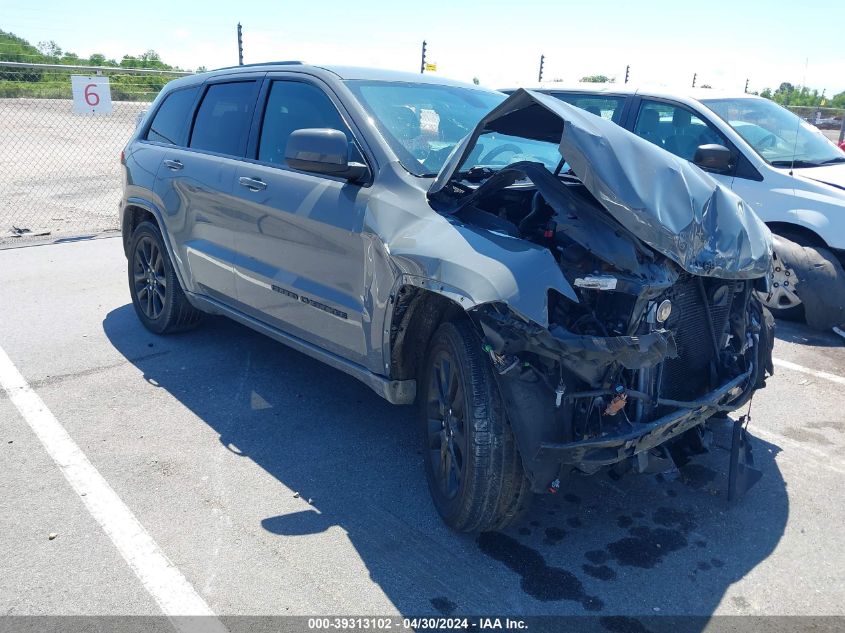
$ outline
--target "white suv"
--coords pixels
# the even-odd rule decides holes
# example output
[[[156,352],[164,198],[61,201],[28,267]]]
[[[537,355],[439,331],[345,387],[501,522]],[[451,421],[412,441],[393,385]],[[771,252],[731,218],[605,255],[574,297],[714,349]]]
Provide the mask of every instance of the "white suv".
[[[809,323],[825,327],[845,323],[845,279],[841,268],[845,260],[845,153],[813,126],[768,99],[741,93],[726,93],[709,89],[689,89],[683,92],[636,89],[614,84],[565,86],[546,82],[530,89],[549,94],[612,121],[674,154],[694,162],[744,198],[775,233],[801,246],[797,247],[782,241],[774,245],[782,261],[776,262],[768,305],[777,314],[784,316],[805,312]],[[703,145],[711,146],[702,153],[698,150]]]

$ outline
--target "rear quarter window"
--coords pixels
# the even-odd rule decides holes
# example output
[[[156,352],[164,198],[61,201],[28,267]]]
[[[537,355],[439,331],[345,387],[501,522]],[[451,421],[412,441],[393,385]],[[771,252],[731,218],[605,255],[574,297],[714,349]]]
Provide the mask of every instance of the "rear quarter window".
[[[175,90],[166,96],[154,116],[146,135],[147,140],[175,145],[183,145],[185,132],[188,126],[191,110],[199,89],[199,85],[193,87]]]

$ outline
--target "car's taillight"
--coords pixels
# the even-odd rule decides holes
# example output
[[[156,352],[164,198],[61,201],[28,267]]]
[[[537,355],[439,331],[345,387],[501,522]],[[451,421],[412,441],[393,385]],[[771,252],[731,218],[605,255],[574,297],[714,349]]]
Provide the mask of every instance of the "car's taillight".
[[[120,155],[120,163],[121,165],[125,165],[125,151],[123,150],[121,150]]]

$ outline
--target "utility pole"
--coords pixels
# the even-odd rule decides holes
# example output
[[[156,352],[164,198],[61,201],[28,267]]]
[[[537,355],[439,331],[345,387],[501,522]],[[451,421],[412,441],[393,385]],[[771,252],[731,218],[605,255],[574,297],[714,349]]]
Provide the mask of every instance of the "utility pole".
[[[538,82],[542,82],[543,78],[544,62],[544,56],[545,55],[541,54],[540,61],[538,77]]]
[[[749,79],[746,79],[744,91],[747,95],[748,91],[749,83]]]
[[[629,77],[630,65],[627,65],[626,68],[625,74],[625,78],[624,83],[627,84],[629,80]]]
[[[237,31],[238,53],[238,64],[242,66],[243,64],[243,52],[242,31],[242,27],[240,21],[237,25]]]
[[[420,73],[423,74],[425,70],[426,62],[426,53],[427,43],[424,39],[422,43],[421,62]]]
[[[694,74],[692,82],[692,87],[694,88],[696,83],[697,75],[697,73],[694,73]]]

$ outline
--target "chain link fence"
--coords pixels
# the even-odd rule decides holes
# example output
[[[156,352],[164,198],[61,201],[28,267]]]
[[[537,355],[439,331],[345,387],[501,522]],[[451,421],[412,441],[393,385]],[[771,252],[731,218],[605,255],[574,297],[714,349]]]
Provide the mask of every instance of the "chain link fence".
[[[62,237],[117,229],[117,208],[121,192],[119,156],[139,117],[169,80],[190,73],[147,69],[33,64],[0,61],[0,242],[40,235]],[[71,75],[108,76],[112,103],[112,113],[99,115],[74,113],[71,88]],[[789,109],[819,128],[834,142],[841,143],[845,130],[842,109],[794,106]]]
[[[38,235],[69,236],[117,229],[117,213],[121,192],[120,153],[135,127],[138,118],[168,81],[186,73],[155,70],[0,62],[0,241]],[[71,86],[71,75],[104,76],[109,78],[112,112],[107,114],[74,114]]]

